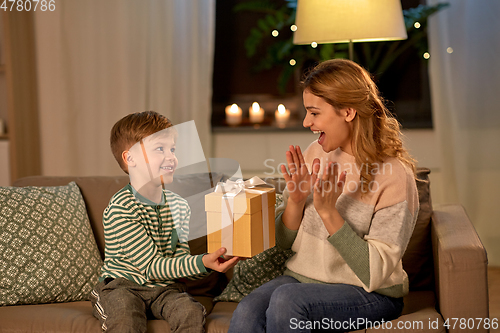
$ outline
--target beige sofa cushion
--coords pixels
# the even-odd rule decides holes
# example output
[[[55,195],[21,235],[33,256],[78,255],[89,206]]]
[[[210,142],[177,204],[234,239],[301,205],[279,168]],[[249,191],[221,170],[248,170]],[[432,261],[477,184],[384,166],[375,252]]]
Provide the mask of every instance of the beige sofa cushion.
[[[100,323],[92,314],[92,304],[88,301],[80,301],[78,302],[60,303],[37,305],[25,305],[2,307],[0,311],[0,332],[17,332],[21,333],[28,332],[101,332]],[[162,320],[148,320],[147,333],[170,332],[170,327],[166,321]],[[194,297],[206,308],[207,312],[212,311],[212,305],[211,298],[207,297]]]

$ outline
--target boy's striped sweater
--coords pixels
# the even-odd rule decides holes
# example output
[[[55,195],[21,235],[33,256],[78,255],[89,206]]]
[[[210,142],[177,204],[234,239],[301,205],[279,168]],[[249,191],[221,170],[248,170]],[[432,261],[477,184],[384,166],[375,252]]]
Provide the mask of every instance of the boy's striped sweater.
[[[285,189],[283,204],[277,209],[276,234],[277,245],[283,248],[291,248],[295,253],[287,263],[286,275],[290,275],[302,282],[331,283],[341,283],[359,286],[370,292],[375,292],[393,297],[402,297],[408,293],[408,277],[402,266],[402,257],[412,234],[419,208],[417,190],[413,172],[398,159],[392,158],[376,165],[373,174],[371,190],[362,195],[360,181],[360,168],[356,165],[354,157],[338,149],[330,153],[325,153],[317,142],[313,142],[303,154],[309,170],[314,158],[320,158],[323,171],[326,163],[330,161],[339,163],[339,174],[346,169],[347,177],[343,192],[336,203],[336,208],[345,221],[344,225],[335,234],[330,235],[314,207],[312,194],[308,199],[301,224],[298,231],[288,230],[280,218],[287,204],[288,193]]]
[[[105,243],[105,260],[102,268],[101,279],[109,277],[113,278],[124,277],[141,285],[152,286],[165,286],[174,283],[176,279],[202,277],[207,271],[202,262],[202,255],[191,255],[188,244],[190,209],[187,201],[176,194],[167,190],[163,191],[166,204],[162,205],[150,205],[142,203],[134,196],[132,186],[128,184],[111,198],[110,202],[103,215]]]

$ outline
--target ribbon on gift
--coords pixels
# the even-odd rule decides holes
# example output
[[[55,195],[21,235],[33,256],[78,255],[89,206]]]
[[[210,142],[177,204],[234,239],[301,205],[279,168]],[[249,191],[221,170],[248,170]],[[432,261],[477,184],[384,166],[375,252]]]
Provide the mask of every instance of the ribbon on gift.
[[[264,249],[268,249],[270,244],[269,235],[268,200],[267,191],[260,191],[252,188],[259,185],[266,185],[267,183],[260,178],[256,176],[246,181],[239,179],[235,181],[229,180],[225,182],[219,182],[216,187],[214,192],[223,193],[221,204],[221,215],[222,219],[221,224],[221,246],[226,247],[228,253],[233,254],[233,243],[234,203],[234,199],[239,193],[243,192],[256,193],[261,195],[262,205],[263,237]]]
[[[235,196],[245,189],[250,189],[256,186],[261,185],[266,185],[267,183],[260,178],[256,176],[244,182],[242,179],[237,179],[236,181],[228,180],[225,182],[220,182],[217,184],[214,192],[226,194],[229,196]]]

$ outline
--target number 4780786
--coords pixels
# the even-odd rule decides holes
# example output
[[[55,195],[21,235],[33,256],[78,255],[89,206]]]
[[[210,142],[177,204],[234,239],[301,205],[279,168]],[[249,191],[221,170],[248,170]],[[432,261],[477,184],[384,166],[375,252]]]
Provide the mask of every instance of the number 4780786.
[[[3,0],[2,5],[1,3],[0,9],[6,11],[32,11],[30,10],[36,11],[37,9],[43,11],[55,11],[56,7],[55,0],[48,0],[50,1],[44,0]]]

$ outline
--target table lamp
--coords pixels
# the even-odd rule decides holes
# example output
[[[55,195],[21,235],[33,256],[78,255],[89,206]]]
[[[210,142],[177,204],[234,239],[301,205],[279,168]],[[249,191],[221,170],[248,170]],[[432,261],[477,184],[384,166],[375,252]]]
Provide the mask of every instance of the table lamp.
[[[400,0],[298,0],[295,25],[297,26],[293,39],[293,44],[307,44],[342,43],[349,42],[349,59],[353,59],[353,42],[399,40],[407,38],[402,9]]]

